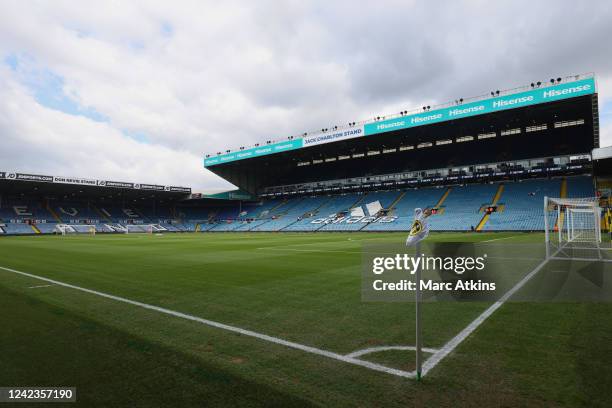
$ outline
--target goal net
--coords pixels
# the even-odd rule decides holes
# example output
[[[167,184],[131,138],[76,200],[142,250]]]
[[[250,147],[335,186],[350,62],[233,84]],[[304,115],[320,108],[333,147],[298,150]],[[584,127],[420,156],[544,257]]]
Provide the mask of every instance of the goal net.
[[[560,258],[599,260],[608,256],[605,250],[610,249],[610,239],[602,239],[601,222],[602,212],[598,198],[555,198],[545,197],[544,205],[545,219],[545,236],[547,257]]]
[[[62,235],[84,234],[89,235],[96,235],[96,229],[94,225],[69,224],[58,224],[55,228],[55,232]]]
[[[125,227],[125,233],[129,234],[134,233],[147,233],[151,234],[156,231],[156,229],[154,225],[150,224],[127,224]]]

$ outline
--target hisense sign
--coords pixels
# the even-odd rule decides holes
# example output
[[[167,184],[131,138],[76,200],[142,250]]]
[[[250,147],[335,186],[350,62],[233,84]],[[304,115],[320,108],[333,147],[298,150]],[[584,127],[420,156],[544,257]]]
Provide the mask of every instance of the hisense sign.
[[[591,94],[595,93],[595,83],[593,77],[581,80],[575,81],[539,89],[533,89],[528,91],[492,98],[448,108],[444,108],[424,113],[416,114],[374,123],[365,124],[365,136],[372,135],[395,130],[414,127],[467,117],[527,106]]]

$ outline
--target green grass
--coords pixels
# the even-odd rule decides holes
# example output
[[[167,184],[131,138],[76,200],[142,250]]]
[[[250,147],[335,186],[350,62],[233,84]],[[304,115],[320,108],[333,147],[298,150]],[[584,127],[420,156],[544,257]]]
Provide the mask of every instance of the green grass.
[[[420,383],[199,324],[59,286],[29,289],[44,282],[0,270],[0,386],[76,386],[80,406],[301,406],[305,405],[376,406],[426,405],[431,406],[609,406],[612,372],[612,304],[577,304],[507,303]],[[225,234],[126,235],[85,237],[3,237],[0,241],[0,266],[7,267],[209,319],[342,354],[374,346],[414,344],[414,306],[406,303],[370,303],[361,301],[361,247],[366,243],[396,244],[403,242],[404,234],[329,233],[309,234]],[[424,346],[439,348],[489,306],[485,303],[425,303]],[[500,242],[542,243],[542,234],[432,234],[430,240],[466,242],[513,237]],[[363,356],[367,360],[406,370],[414,369],[413,352],[390,351]]]

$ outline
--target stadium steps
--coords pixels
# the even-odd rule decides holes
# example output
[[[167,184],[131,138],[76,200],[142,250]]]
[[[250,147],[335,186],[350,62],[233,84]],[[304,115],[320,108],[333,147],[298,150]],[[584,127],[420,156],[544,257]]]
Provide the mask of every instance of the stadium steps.
[[[219,210],[213,210],[209,212],[207,220],[209,222],[213,221],[216,217],[219,212]]]
[[[564,177],[562,180],[561,184],[560,193],[560,198],[567,198],[568,186],[567,178]]]
[[[349,210],[358,206],[366,199],[367,195],[365,194],[361,195],[360,195],[358,199],[349,207]]]
[[[205,222],[198,222],[200,223],[196,223],[200,226],[200,232],[206,232],[208,230],[209,226],[210,225]]]
[[[246,230],[248,231],[252,231],[253,229],[265,224],[271,221],[273,219],[271,218],[270,218],[261,223],[257,224],[258,223],[252,223],[255,224]]]
[[[388,208],[389,212],[389,215],[393,215],[395,211],[395,208],[399,202],[403,199],[407,192],[408,191],[404,190],[398,196],[389,206]],[[364,228],[369,224],[369,223],[362,228],[360,228],[360,230]]]
[[[317,207],[309,212],[310,212],[316,215],[320,209],[331,201],[334,200],[334,196],[330,196],[329,199],[325,200]],[[295,224],[300,221],[300,219],[296,219],[295,221],[289,224],[278,230],[278,231],[282,231],[288,228],[292,225]]]
[[[268,223],[274,220],[276,216],[281,217],[291,210],[292,207],[299,205],[299,203],[304,200],[303,196],[302,198],[285,200],[280,203],[272,209],[268,213],[269,218],[264,221],[265,222],[259,223],[253,223],[254,225],[247,230],[252,231],[259,227]],[[284,208],[288,203],[294,204],[288,207],[289,208]],[[279,209],[283,211],[283,212],[272,214]]]
[[[138,215],[143,222],[144,223],[150,223],[153,221],[144,215],[144,213],[137,208],[135,207],[134,207],[130,209]]]
[[[30,225],[35,234],[41,234],[41,232],[36,225],[32,224]]]
[[[205,231],[210,231],[214,229],[218,224],[214,223],[209,227],[205,229],[207,230]]]
[[[367,194],[362,194],[356,202],[350,207],[349,206],[349,210],[358,206],[362,204],[363,201],[367,198]]]
[[[354,208],[361,204],[365,199],[367,196],[368,195],[364,194],[360,196],[359,197],[349,208],[349,212],[350,214],[350,209]],[[323,224],[314,230],[315,232],[320,230],[330,224],[327,224],[323,223]],[[363,227],[361,228],[359,228],[359,230],[363,229]],[[367,225],[370,223],[366,224]]]
[[[390,209],[394,209],[397,204],[403,199],[407,192],[408,191],[402,191],[398,196],[389,206]]]
[[[372,223],[373,222],[369,222],[363,225],[363,226],[358,229],[358,231],[361,231],[362,230]]]
[[[504,184],[500,184],[492,202],[492,206],[496,206],[499,201],[500,200],[503,193],[505,187]]]
[[[237,220],[233,220],[235,221],[230,222],[228,227],[226,229],[222,229],[221,231],[228,232],[239,230],[242,225],[242,222]],[[212,230],[220,226],[223,226],[228,224],[226,223],[218,223],[213,226],[213,227],[209,229]]]
[[[400,202],[407,192],[408,191],[404,190],[395,198],[389,206],[388,211],[388,215],[392,215],[395,205],[399,202]],[[365,228],[369,226],[373,222],[368,222],[358,229],[358,231],[364,230]],[[366,198],[364,196],[362,199],[358,201],[355,205],[364,199]]]
[[[567,178],[564,177],[562,180],[560,190],[560,198],[567,198]],[[564,219],[564,213],[565,212],[561,211],[557,220],[557,222],[554,228],[554,231],[558,231],[559,225],[563,225]]]
[[[282,200],[282,201],[277,204],[277,205],[272,208],[268,210],[268,214],[272,213],[272,212],[277,210],[281,207],[285,205],[285,204],[289,202],[289,200]]]
[[[232,228],[225,231],[240,231],[244,232],[246,231],[250,231],[257,227],[265,224],[271,220],[271,218],[269,219],[264,218],[263,213],[267,212],[266,216],[270,216],[275,211],[283,206],[291,200],[282,200],[275,205],[273,207],[263,211],[259,210],[256,217],[244,229],[244,220],[236,220],[236,225]]]
[[[49,212],[58,223],[63,223],[63,221],[58,215],[52,208],[48,203],[46,207]]]
[[[495,206],[498,202],[500,199],[504,190],[504,184],[500,183],[492,201],[491,206]],[[480,232],[483,229],[490,217],[490,214],[485,211],[485,213],[476,228],[476,231]]]
[[[438,209],[439,208],[441,207],[448,197],[452,189],[452,187],[448,187],[444,193],[436,204],[434,208]]]
[[[297,206],[301,203],[306,199],[305,197],[301,197],[297,199],[295,199],[287,200],[283,202],[283,204],[278,206],[279,210],[281,211],[274,215],[281,217],[288,213],[292,208]],[[288,204],[293,204],[291,205]]]
[[[97,206],[92,206],[94,210],[102,219],[103,220],[110,223],[111,222],[112,222],[110,218],[103,213]]]
[[[257,222],[262,220],[262,212],[260,212],[252,223],[254,225],[245,229],[241,229],[243,224],[239,222],[237,226],[229,231],[251,231],[252,229],[271,221],[271,218],[259,223]],[[268,216],[289,202],[291,200],[283,200],[277,204],[273,207],[267,210]]]

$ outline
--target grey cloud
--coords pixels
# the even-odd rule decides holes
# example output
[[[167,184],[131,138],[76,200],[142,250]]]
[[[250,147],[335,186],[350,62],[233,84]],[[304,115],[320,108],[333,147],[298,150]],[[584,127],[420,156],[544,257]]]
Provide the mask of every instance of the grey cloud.
[[[109,118],[109,124],[92,128],[86,119],[64,115],[59,119],[20,93],[29,115],[4,115],[1,129],[9,140],[0,158],[18,164],[17,145],[28,138],[15,130],[32,131],[36,123],[44,123],[56,144],[41,142],[46,152],[44,161],[22,163],[62,174],[68,170],[99,174],[106,171],[115,175],[175,177],[174,183],[183,184],[185,179],[201,190],[228,185],[201,168],[202,154],[241,146],[392,112],[483,93],[561,75],[593,71],[597,72],[601,103],[612,100],[612,65],[609,41],[612,36],[612,7],[609,1],[560,1],[473,1],[281,2],[216,2],[186,1],[176,5],[161,1],[121,3],[121,7],[96,4],[96,14],[85,4],[12,2],[0,16],[0,61],[10,54],[27,54],[40,66],[63,78],[66,90],[83,105]],[[95,130],[87,140],[72,146],[83,156],[90,150],[103,149],[112,139],[118,148],[133,148],[135,142],[121,134],[122,129],[147,136],[152,144],[140,146],[156,159],[154,169],[147,168],[144,158],[127,159],[110,155],[87,166],[66,153],[62,138],[76,137],[79,131]],[[8,70],[0,70],[0,80],[9,84],[19,79]],[[177,161],[192,161],[193,174],[186,175]],[[604,143],[612,143],[611,127],[602,124]],[[41,155],[41,148],[30,148],[32,154]]]

